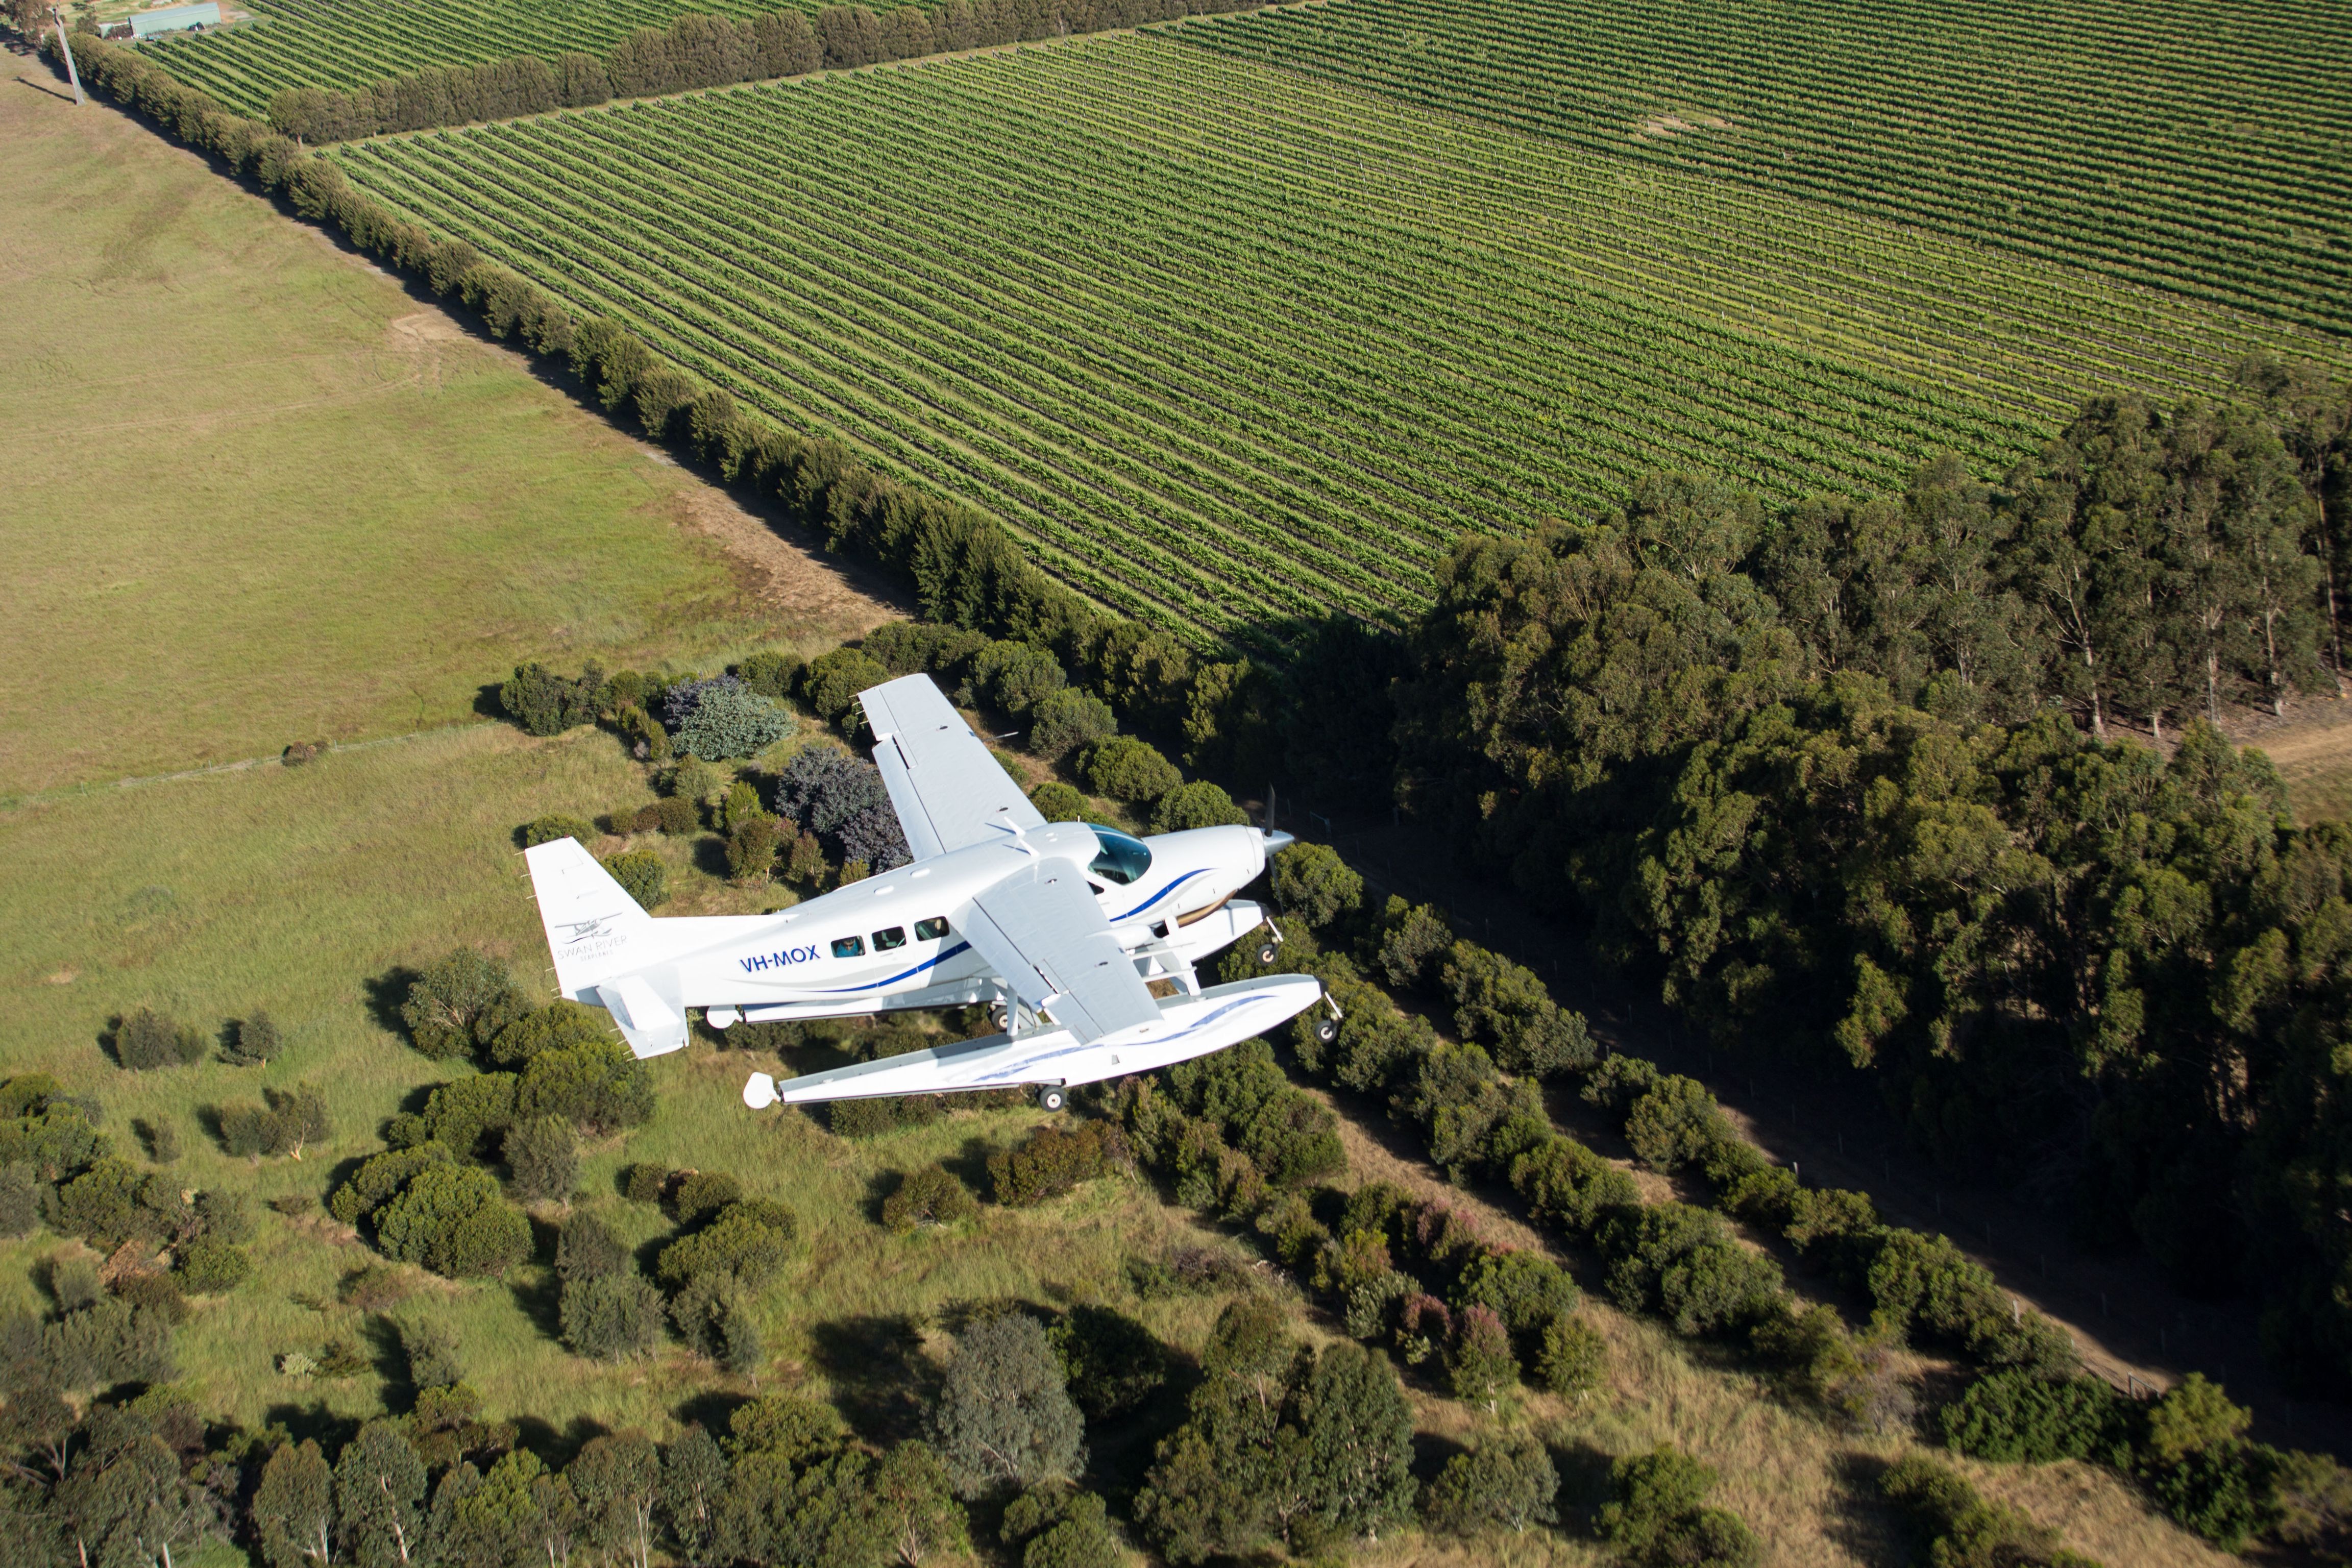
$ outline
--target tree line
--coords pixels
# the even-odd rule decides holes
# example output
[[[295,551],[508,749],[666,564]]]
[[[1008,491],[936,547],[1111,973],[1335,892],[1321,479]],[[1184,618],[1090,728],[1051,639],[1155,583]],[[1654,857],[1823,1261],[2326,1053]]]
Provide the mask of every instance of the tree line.
[[[637,28],[602,56],[565,50],[550,61],[528,55],[476,65],[429,68],[345,90],[318,88],[288,89],[272,97],[268,123],[287,136],[310,144],[500,120],[545,111],[971,49],[1125,28],[1202,15],[1255,8],[1265,0],[950,0],[935,7],[906,5],[880,13],[861,5],[827,5],[811,14],[793,8],[745,19],[690,13],[676,17],[666,29]]]

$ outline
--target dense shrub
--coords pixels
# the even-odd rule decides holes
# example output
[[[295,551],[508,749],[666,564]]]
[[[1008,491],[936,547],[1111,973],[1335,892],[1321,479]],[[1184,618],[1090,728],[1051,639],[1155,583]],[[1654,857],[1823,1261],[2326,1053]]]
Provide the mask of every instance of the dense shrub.
[[[1539,1384],[1554,1393],[1577,1398],[1599,1387],[1605,1369],[1606,1347],[1601,1333],[1581,1317],[1563,1314],[1545,1325],[1535,1367]]]
[[[1118,725],[1108,706],[1092,694],[1067,689],[1046,695],[1029,715],[1028,749],[1036,755],[1056,761],[1084,748],[1094,746],[1116,733]]]
[[[604,1273],[565,1278],[560,1290],[559,1313],[564,1342],[578,1354],[598,1360],[617,1361],[648,1353],[654,1347],[663,1321],[660,1293],[631,1267]]]
[[[755,884],[765,881],[776,868],[778,857],[786,841],[782,825],[774,818],[762,813],[730,822],[725,852],[730,876],[737,881]]]
[[[1045,701],[1066,686],[1067,675],[1049,653],[1028,643],[1006,640],[991,643],[973,658],[970,684],[975,695],[984,702],[1017,720],[1029,721]]]
[[[1467,1403],[1493,1405],[1518,1383],[1518,1369],[1509,1333],[1500,1314],[1487,1306],[1472,1305],[1454,1314],[1453,1331],[1444,1355],[1450,1387],[1456,1397]]]
[[[1912,1454],[1891,1466],[1880,1478],[1880,1492],[1910,1520],[1922,1541],[1924,1560],[1958,1568],[1999,1564],[2000,1568],[2096,1568],[2091,1562],[2061,1549],[2054,1533],[2012,1508],[1987,1501],[1957,1472],[1925,1454]]]
[[[216,1111],[223,1146],[229,1154],[242,1156],[299,1156],[308,1145],[326,1141],[332,1133],[323,1095],[309,1085],[299,1085],[288,1089],[268,1089],[265,1103],[225,1106]]]
[[[1060,1363],[1070,1396],[1089,1420],[1101,1420],[1142,1405],[1166,1384],[1169,1371],[1168,1350],[1143,1324],[1109,1308],[1081,1304],[1047,1328],[1047,1338]]]
[[[692,1228],[743,1198],[740,1183],[728,1173],[694,1171],[680,1173],[668,1192],[669,1209],[682,1229]],[[636,1170],[648,1171],[658,1168],[640,1166]]]
[[[548,737],[596,719],[605,700],[605,685],[603,671],[592,662],[578,678],[564,678],[537,662],[519,666],[499,691],[501,709],[529,734]]]
[[[1057,780],[1047,780],[1030,792],[1030,801],[1048,822],[1080,822],[1086,820],[1087,813],[1087,798],[1074,786]]]
[[[130,1239],[161,1247],[189,1226],[195,1218],[193,1204],[184,1196],[179,1184],[162,1173],[142,1173],[126,1161],[103,1157],[79,1175],[56,1188],[47,1205],[49,1224],[62,1234],[80,1237],[101,1253],[110,1253]]]
[[[709,761],[751,757],[794,731],[795,721],[776,700],[752,691],[747,685],[729,676],[703,685],[703,689],[688,717],[669,723],[674,749]]]
[[[827,746],[812,745],[795,754],[779,773],[775,802],[780,816],[814,834],[837,860],[864,860],[874,869],[888,869],[911,858],[877,768]]]
[[[496,1067],[509,1069],[520,1068],[544,1051],[604,1045],[612,1039],[610,1015],[600,1008],[591,1008],[569,1000],[560,999],[523,1013],[506,1025],[488,1043],[488,1055]]]
[[[226,1058],[236,1066],[264,1065],[277,1058],[283,1047],[279,1031],[266,1011],[256,1008],[245,1017],[233,1021],[229,1030],[229,1042],[225,1050]]]
[[[1782,1288],[1778,1266],[1769,1258],[1742,1247],[1718,1215],[1684,1205],[1666,1202],[1641,1211],[1617,1211],[1600,1227],[1599,1247],[1610,1262],[1607,1277],[1611,1294],[1622,1309],[1661,1316],[1684,1335],[1721,1333],[1752,1323],[1771,1309]]]
[[[231,1289],[249,1276],[253,1265],[243,1248],[217,1237],[201,1237],[174,1250],[174,1268],[183,1289],[193,1294],[216,1294]]]
[[[907,1173],[885,1201],[881,1211],[882,1224],[894,1232],[904,1234],[924,1226],[949,1226],[971,1218],[978,1211],[978,1202],[962,1181],[939,1164],[932,1164]]]
[[[791,1209],[772,1202],[747,1200],[728,1205],[704,1228],[668,1244],[656,1258],[656,1275],[663,1287],[679,1292],[694,1283],[723,1279],[747,1289],[755,1289],[778,1274],[791,1260],[798,1237],[798,1220]]]
[[[205,1047],[202,1034],[194,1026],[183,1024],[150,1008],[142,1007],[117,1021],[113,1036],[114,1054],[121,1066],[134,1070],[146,1070],[173,1066],[192,1064],[202,1058]]]
[[[1958,1399],[1943,1409],[1937,1418],[1945,1442],[1958,1452],[1993,1461],[2046,1463],[2062,1458],[2094,1458],[2115,1465],[2128,1460],[2128,1405],[2101,1379],[2086,1376],[2056,1382],[2024,1371],[2002,1370],[1978,1378]]]
[[[1423,1493],[1422,1514],[1430,1529],[1466,1537],[1494,1527],[1522,1533],[1532,1526],[1557,1522],[1558,1474],[1543,1444],[1528,1436],[1492,1438],[1474,1451],[1455,1455]]]
[[[542,1115],[520,1120],[506,1131],[501,1146],[515,1195],[527,1202],[563,1199],[570,1194],[578,1177],[579,1165],[577,1140],[572,1122],[561,1117]]]
[[[856,648],[840,647],[821,655],[808,664],[802,683],[802,698],[820,718],[850,734],[863,726],[863,717],[856,701],[858,692],[888,681],[891,673],[880,663]]]
[[[451,1278],[501,1275],[528,1255],[530,1246],[530,1224],[522,1213],[503,1198],[495,1177],[476,1167],[436,1163],[417,1173],[374,1215],[378,1245],[394,1260],[413,1262]]]
[[[415,1146],[389,1151],[366,1159],[329,1199],[329,1213],[342,1223],[357,1226],[370,1219],[416,1174],[432,1165],[450,1163],[451,1155],[446,1146],[437,1142],[425,1142]]]
[[[564,814],[554,814],[533,820],[520,829],[521,841],[526,847],[536,847],[568,837],[585,845],[593,844],[598,837],[594,825],[581,818]]]
[[[530,1008],[505,965],[473,948],[455,950],[413,978],[400,1013],[418,1050],[429,1058],[443,1058],[485,1046],[508,1024]]]
[[[1360,909],[1364,889],[1363,879],[1328,846],[1295,843],[1275,854],[1273,868],[1273,890],[1278,904],[1313,927],[1321,927],[1343,916],[1351,916]]]
[[[837,1136],[858,1138],[875,1136],[907,1128],[927,1125],[945,1115],[945,1099],[938,1094],[903,1097],[877,1097],[833,1101],[826,1108],[827,1126]]]
[[[1628,1562],[1639,1568],[1747,1568],[1760,1557],[1760,1545],[1742,1520],[1724,1510],[1704,1505],[1717,1479],[1713,1468],[1667,1446],[1615,1461],[1611,1472],[1616,1498],[1601,1509],[1595,1524],[1601,1538],[1619,1545]]]
[[[660,855],[648,847],[624,851],[599,861],[625,894],[642,909],[651,910],[666,901],[668,889],[668,871]]]
[[[1204,780],[1180,785],[1160,797],[1152,810],[1150,829],[1155,835],[1217,826],[1249,824],[1248,816],[1221,786]]]
[[[1000,1536],[1004,1545],[1017,1552],[1020,1568],[1122,1568],[1128,1557],[1109,1522],[1106,1503],[1097,1495],[1048,1483],[1024,1492],[1006,1508]]]
[[[519,1117],[557,1116],[590,1133],[604,1133],[643,1123],[653,1114],[654,1100],[650,1070],[621,1041],[608,1037],[586,1045],[540,1051],[525,1066],[514,1091],[514,1114]]]
[[[429,1094],[423,1112],[396,1114],[385,1126],[386,1142],[399,1149],[436,1142],[459,1157],[468,1158],[488,1155],[487,1140],[501,1132],[515,1118],[516,1075],[500,1072],[489,1072],[438,1085]]]
[[[38,1223],[43,1186],[34,1167],[19,1162],[0,1165],[0,1237],[12,1238],[29,1234]]]
[[[742,661],[736,672],[745,688],[754,694],[780,702],[791,697],[807,666],[799,657],[789,652],[769,649],[753,653]]]
[[[1040,1127],[1018,1147],[992,1155],[988,1163],[995,1202],[1008,1206],[1030,1206],[1070,1192],[1080,1183],[1103,1176],[1126,1160],[1125,1145],[1116,1128],[1106,1122],[1088,1121],[1069,1131],[1052,1125]]]
[[[975,1322],[960,1335],[937,1401],[929,1413],[927,1435],[961,1493],[970,1498],[998,1490],[1068,1481],[1085,1467],[1083,1421],[1066,1389],[1062,1367],[1039,1321],[1016,1310]]]
[[[1389,985],[1409,990],[1436,977],[1431,963],[1452,947],[1454,938],[1444,913],[1426,904],[1408,906],[1402,899],[1391,895],[1387,901],[1373,950],[1373,965]]]
[[[1123,737],[1108,740],[1092,748],[1084,758],[1080,772],[1093,793],[1115,800],[1134,804],[1155,802],[1182,785],[1181,772],[1154,747],[1140,739]]]

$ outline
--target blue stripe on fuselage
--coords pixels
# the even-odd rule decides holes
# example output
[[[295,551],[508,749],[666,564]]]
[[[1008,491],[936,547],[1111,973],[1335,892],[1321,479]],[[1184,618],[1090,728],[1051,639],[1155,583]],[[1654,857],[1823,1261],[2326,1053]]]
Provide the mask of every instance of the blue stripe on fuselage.
[[[968,951],[971,945],[967,942],[960,942],[933,957],[889,977],[868,984],[845,988],[833,988],[814,994],[850,994],[874,990],[900,982]]]
[[[1142,903],[1123,913],[1109,917],[1113,923],[1129,920],[1149,909],[1189,880],[1204,873],[1204,868],[1190,871],[1180,877]]]

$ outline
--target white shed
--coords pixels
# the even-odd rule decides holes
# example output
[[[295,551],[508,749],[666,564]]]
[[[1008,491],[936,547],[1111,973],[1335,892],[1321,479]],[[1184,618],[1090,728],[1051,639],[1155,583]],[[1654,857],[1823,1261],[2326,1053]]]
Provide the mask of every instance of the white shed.
[[[203,0],[198,3],[133,14],[129,19],[134,38],[142,39],[166,33],[198,27],[217,27],[221,23],[220,8],[215,0]]]

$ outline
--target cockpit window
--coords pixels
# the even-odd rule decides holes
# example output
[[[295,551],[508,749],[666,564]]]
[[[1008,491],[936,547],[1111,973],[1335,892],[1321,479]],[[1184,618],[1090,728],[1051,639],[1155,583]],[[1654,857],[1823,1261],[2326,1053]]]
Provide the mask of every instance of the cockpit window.
[[[1151,851],[1143,842],[1123,832],[1098,825],[1087,824],[1098,841],[1099,851],[1088,867],[1090,872],[1119,886],[1131,884],[1147,874],[1152,862]]]

